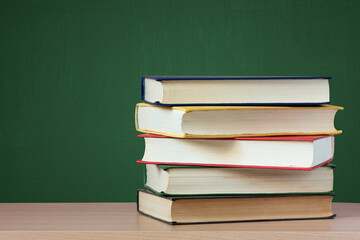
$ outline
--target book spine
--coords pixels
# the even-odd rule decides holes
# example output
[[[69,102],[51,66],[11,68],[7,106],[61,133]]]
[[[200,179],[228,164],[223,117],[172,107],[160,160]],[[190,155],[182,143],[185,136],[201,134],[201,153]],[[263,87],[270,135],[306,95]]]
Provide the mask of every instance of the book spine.
[[[141,100],[144,101],[146,100],[144,100],[145,98],[145,77],[141,77]]]

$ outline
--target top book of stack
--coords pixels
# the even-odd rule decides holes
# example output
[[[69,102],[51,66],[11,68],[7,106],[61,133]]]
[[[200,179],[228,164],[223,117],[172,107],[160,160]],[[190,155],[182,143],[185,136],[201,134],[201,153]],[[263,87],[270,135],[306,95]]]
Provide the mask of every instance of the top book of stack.
[[[142,83],[141,97],[144,102],[155,105],[169,106],[224,105],[263,105],[309,105],[330,104],[329,83],[330,77],[317,77],[285,76],[250,76],[159,76],[143,76]]]

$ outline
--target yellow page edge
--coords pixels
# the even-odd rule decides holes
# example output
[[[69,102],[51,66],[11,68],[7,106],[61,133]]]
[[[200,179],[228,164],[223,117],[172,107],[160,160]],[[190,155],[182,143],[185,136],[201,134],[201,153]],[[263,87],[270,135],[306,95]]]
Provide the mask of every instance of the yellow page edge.
[[[160,135],[177,138],[225,138],[246,137],[255,137],[276,136],[298,136],[319,135],[334,135],[341,134],[343,130],[339,130],[330,132],[320,132],[300,133],[291,133],[287,132],[283,133],[277,133],[257,134],[241,134],[221,135],[195,135],[186,133],[182,135],[178,135],[165,133],[154,131],[136,128],[136,130],[140,132],[153,134]]]

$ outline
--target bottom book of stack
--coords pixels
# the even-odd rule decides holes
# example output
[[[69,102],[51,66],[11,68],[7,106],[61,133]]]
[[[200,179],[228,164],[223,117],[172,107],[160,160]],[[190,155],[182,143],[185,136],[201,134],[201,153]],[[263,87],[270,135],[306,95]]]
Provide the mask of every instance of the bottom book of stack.
[[[329,193],[324,194],[320,193],[316,194],[269,194],[235,195],[218,195],[168,196],[158,195],[148,190],[138,190],[138,194],[137,207],[139,212],[143,214],[170,224],[218,223],[225,222],[257,221],[278,220],[322,219],[335,217],[331,209],[331,205],[333,194]]]

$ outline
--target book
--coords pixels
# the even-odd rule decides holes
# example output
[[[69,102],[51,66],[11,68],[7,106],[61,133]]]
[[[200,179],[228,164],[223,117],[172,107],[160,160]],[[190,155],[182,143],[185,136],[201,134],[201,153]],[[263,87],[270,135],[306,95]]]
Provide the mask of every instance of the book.
[[[157,195],[149,191],[138,190],[137,208],[140,213],[170,224],[184,224],[207,223],[235,222],[248,221],[290,220],[315,219],[331,218],[335,217],[331,209],[331,202],[334,194],[294,195],[253,195],[231,196],[226,195],[190,196],[172,197]]]
[[[145,181],[145,187],[150,190],[158,194],[171,196],[180,195],[215,195],[238,194],[263,194],[312,193],[329,192],[333,191],[333,164],[329,164],[311,171],[299,171],[272,169],[231,168],[209,167],[196,167],[182,166],[160,165],[146,164]]]
[[[344,108],[331,105],[310,106],[306,107],[272,106],[197,106],[165,107],[155,106],[144,103],[140,103],[136,105],[136,129],[141,132],[157,134],[182,138],[224,138],[244,136],[265,136],[288,135],[308,135],[331,134],[338,134],[342,132],[334,128],[334,119],[337,111]]]
[[[179,76],[144,76],[142,79],[141,99],[145,102],[158,105],[303,105],[324,104],[329,103],[329,81],[330,77],[272,76]]]
[[[334,136],[298,136],[276,137],[242,137],[227,139],[182,139],[150,134],[138,135],[145,139],[145,150],[143,158],[138,163],[173,165],[233,167],[260,168],[290,169],[297,170],[312,170],[331,161],[334,154]]]

